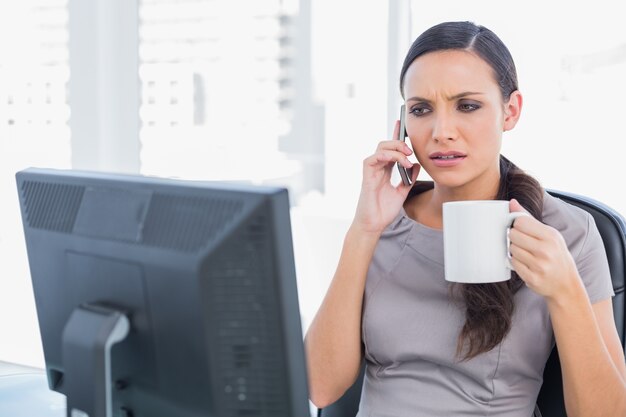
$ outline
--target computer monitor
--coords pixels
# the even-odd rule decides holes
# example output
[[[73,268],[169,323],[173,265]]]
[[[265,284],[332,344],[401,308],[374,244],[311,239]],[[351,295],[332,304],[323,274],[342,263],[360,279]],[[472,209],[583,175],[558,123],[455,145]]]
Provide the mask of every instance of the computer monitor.
[[[310,414],[291,234],[287,189],[227,183],[197,182],[122,175],[31,168],[16,174],[29,263],[50,388],[67,396],[67,415],[98,417],[198,417],[203,416],[236,417],[304,417]]]

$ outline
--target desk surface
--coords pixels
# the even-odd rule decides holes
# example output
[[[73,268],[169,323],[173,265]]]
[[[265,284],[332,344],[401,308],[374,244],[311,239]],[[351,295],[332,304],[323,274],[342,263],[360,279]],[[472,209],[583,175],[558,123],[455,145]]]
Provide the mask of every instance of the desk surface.
[[[45,371],[41,369],[18,365],[0,361],[0,416],[23,417],[65,417],[66,405],[65,396],[49,390]]]

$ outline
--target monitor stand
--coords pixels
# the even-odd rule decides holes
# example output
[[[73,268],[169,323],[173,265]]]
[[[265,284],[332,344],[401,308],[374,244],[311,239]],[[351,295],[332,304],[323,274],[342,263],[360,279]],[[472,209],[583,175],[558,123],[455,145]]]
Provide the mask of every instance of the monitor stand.
[[[88,304],[77,307],[72,313],[63,331],[62,357],[65,370],[63,378],[64,391],[67,397],[67,417],[112,417],[112,388],[110,354],[112,345],[125,339],[131,326],[125,313],[104,306]]]

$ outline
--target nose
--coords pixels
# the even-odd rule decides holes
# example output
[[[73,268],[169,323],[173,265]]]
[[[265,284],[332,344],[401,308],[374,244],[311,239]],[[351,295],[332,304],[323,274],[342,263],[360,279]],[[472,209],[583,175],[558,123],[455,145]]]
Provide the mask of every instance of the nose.
[[[451,115],[441,112],[434,117],[434,124],[432,134],[432,138],[437,142],[456,139],[456,131],[453,118]]]

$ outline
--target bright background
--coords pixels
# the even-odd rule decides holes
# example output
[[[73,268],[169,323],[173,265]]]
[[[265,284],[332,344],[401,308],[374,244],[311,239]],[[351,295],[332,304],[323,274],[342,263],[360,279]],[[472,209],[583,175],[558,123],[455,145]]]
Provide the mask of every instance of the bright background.
[[[400,103],[397,80],[403,57],[414,37],[435,23],[451,20],[470,20],[488,27],[499,35],[515,56],[524,104],[523,117],[514,131],[506,133],[503,153],[548,187],[586,194],[626,213],[626,196],[623,191],[623,99],[626,95],[626,32],[623,28],[624,8],[616,1],[576,2],[562,0],[524,5],[517,10],[498,2],[390,0],[377,2],[316,0],[0,0],[0,14],[0,265],[0,360],[44,367],[43,359],[19,213],[14,173],[29,166],[115,171],[191,179],[234,180],[289,187],[292,205],[292,224],[303,328],[307,329],[331,279],[359,191],[362,160],[373,152],[378,141],[389,137]]]

